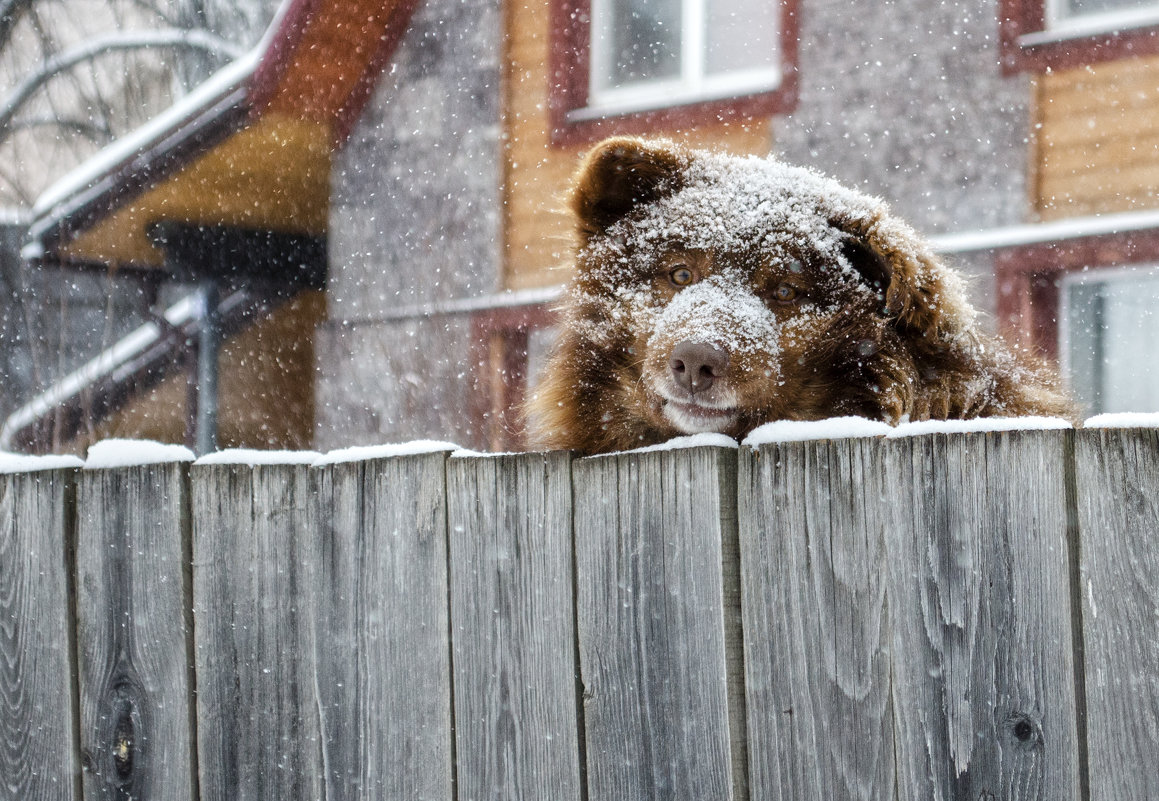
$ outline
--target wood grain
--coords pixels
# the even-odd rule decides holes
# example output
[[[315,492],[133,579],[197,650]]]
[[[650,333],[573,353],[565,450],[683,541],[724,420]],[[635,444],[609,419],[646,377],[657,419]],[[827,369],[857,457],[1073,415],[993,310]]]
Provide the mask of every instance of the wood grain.
[[[447,466],[454,694],[458,797],[465,799],[504,798],[578,800],[582,798],[578,739],[574,617],[572,589],[570,455],[558,453],[511,456],[451,458]]]
[[[447,801],[453,797],[451,701],[444,454],[440,453],[328,466],[315,472],[323,540],[319,591],[322,599],[318,635],[318,688],[322,728],[326,799],[403,799]]]
[[[1083,68],[1057,71],[1039,78],[1035,93],[1034,126],[1036,142],[1033,170],[1036,176],[1033,203],[1044,219],[1154,207],[1156,140],[1159,135],[1159,95],[1153,90],[1159,77],[1159,57],[1118,60]]]
[[[1065,800],[1080,798],[1078,737],[1068,541],[1066,467],[1069,432],[1014,432],[997,434],[939,435],[901,440],[886,447],[880,475],[891,477],[879,489],[896,493],[886,518],[893,614],[893,673],[900,798]]]
[[[573,466],[579,647],[584,694],[587,770],[591,799],[694,799],[746,799],[743,708],[730,693],[729,668],[738,669],[740,656],[728,653],[737,635],[734,609],[727,627],[723,554],[733,550],[735,537],[735,450],[700,448],[583,459]]]
[[[891,441],[842,441],[770,445],[742,459],[740,509],[750,733],[755,797],[810,799],[1077,799],[1080,795],[1066,516],[1065,435],[1054,431],[1001,434],[941,435]]]
[[[192,467],[193,553],[193,592],[196,640],[198,737],[201,798],[207,801],[241,798],[293,800],[319,799],[322,791],[321,743],[314,666],[319,552],[320,544],[312,518],[310,477],[305,465],[200,465]]]
[[[881,445],[872,441],[845,440],[833,442],[789,443],[742,451],[738,482],[749,740],[753,798],[828,801],[895,798],[894,718],[890,696],[890,609],[886,600],[888,568],[881,509],[867,485],[875,482]]]
[[[56,470],[25,474],[0,475],[0,800],[9,801],[73,800],[81,798],[80,771],[76,739],[77,714],[72,662],[71,535],[73,470]]]
[[[1081,534],[1080,568],[1085,657],[1091,801],[1159,798],[1159,554],[1155,532],[1159,531],[1159,430],[1106,430],[1079,431],[1076,440],[1076,475],[1079,530]]]
[[[185,465],[176,463],[81,471],[77,499],[77,624],[81,726],[80,739],[85,798],[160,798],[177,800],[195,798],[195,766],[192,703],[193,693],[189,584],[189,499]]]

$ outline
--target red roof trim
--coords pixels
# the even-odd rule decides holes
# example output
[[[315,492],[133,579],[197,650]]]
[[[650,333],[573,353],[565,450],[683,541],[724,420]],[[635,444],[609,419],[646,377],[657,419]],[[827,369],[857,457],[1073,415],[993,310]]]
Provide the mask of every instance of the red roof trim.
[[[344,142],[349,136],[372,94],[379,79],[389,64],[409,25],[410,20],[420,0],[396,0],[395,4],[378,47],[366,70],[337,112],[335,117],[334,136],[336,144]]]
[[[270,37],[267,48],[260,61],[250,84],[250,101],[255,114],[259,114],[274,97],[286,72],[293,62],[293,58],[311,21],[325,0],[292,0],[288,8],[277,24],[277,28]]]

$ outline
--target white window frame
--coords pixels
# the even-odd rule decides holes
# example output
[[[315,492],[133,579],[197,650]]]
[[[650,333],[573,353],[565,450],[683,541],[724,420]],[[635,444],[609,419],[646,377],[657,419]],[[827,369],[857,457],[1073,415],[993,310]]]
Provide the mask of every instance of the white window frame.
[[[600,35],[614,0],[591,0],[591,38],[589,44],[589,94],[587,107],[570,113],[568,118],[578,120],[597,118],[610,114],[644,111],[777,90],[783,81],[782,54],[780,43],[782,21],[778,15],[773,35],[777,45],[777,65],[770,67],[763,67],[712,75],[706,74],[705,17],[706,4],[713,0],[681,0],[681,72],[678,78],[641,81],[628,86],[608,87],[603,68],[609,59],[608,42]]]
[[[1072,367],[1070,353],[1071,327],[1076,321],[1071,320],[1072,311],[1067,299],[1071,287],[1077,284],[1108,283],[1143,278],[1159,277],[1159,263],[1142,263],[1128,267],[1088,269],[1068,273],[1062,276],[1059,285],[1058,320],[1058,358],[1060,370],[1068,382],[1072,373]]]
[[[1159,25],[1159,0],[1149,0],[1141,8],[1073,15],[1066,12],[1066,0],[1045,0],[1045,30],[1020,37],[1021,44],[1029,45],[1116,31]]]

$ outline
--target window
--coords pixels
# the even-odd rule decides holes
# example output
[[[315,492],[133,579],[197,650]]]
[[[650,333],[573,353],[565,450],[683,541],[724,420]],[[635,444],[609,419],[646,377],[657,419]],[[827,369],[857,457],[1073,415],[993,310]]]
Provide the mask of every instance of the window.
[[[691,100],[775,90],[781,81],[778,34],[780,9],[777,4],[761,0],[600,0],[592,0],[592,10],[589,108],[596,113],[615,108],[636,110],[672,104],[672,100]]]
[[[1137,411],[1144,412],[1159,411],[1159,361],[1155,358],[1159,339],[1159,268],[1145,269],[1107,270],[1069,275],[1062,279],[1060,334],[1060,354],[1064,372],[1068,375],[1075,395],[1089,413]]]
[[[699,119],[723,119],[740,114],[767,115],[790,108],[795,97],[796,0],[554,0],[551,103],[554,141],[595,138],[610,132],[607,121],[612,119],[617,132],[642,132],[664,123],[693,124]]]
[[[1023,70],[1065,69],[1135,55],[1159,53],[1159,0],[1000,0],[1001,36],[1004,67],[1008,73]]]

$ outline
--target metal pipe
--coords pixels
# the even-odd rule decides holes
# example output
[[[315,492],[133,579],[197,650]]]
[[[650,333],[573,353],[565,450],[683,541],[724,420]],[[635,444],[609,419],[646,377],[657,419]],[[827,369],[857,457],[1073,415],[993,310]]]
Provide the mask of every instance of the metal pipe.
[[[219,305],[219,291],[215,280],[207,279],[201,284],[200,291],[202,302],[202,322],[198,336],[197,369],[196,453],[201,456],[217,450],[218,421],[219,357],[221,342],[221,321]]]

